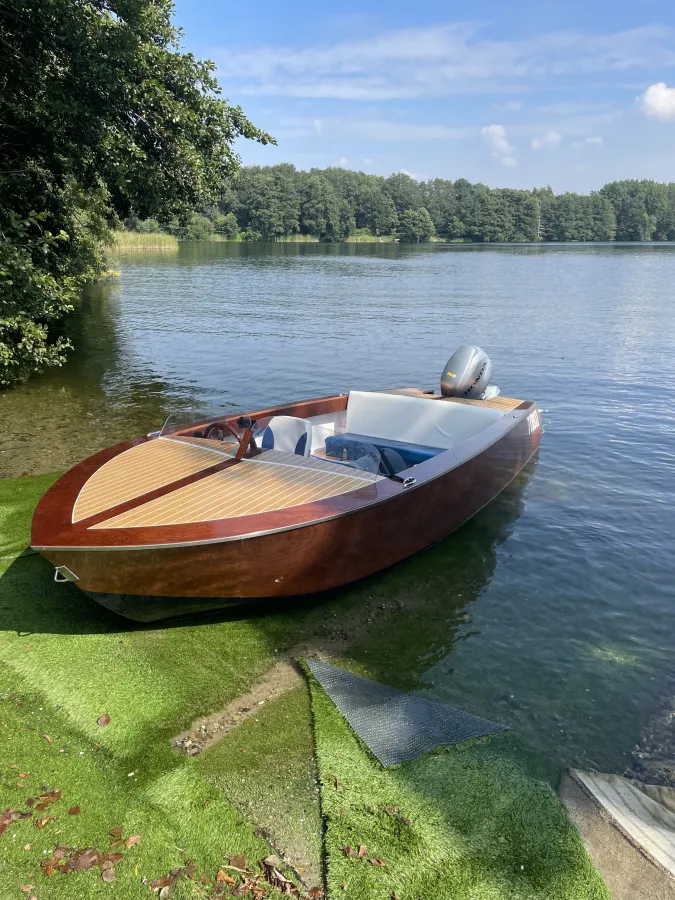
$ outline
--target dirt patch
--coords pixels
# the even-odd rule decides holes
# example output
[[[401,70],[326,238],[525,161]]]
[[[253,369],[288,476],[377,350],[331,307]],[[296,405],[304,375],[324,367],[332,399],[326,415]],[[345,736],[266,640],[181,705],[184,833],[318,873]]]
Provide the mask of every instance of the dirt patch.
[[[246,694],[238,697],[222,710],[208,716],[196,720],[189,729],[172,740],[172,747],[190,756],[194,756],[211,746],[252,715],[260,711],[261,706],[296,686],[301,682],[301,675],[298,666],[290,660],[281,660],[269,671],[265,679],[256,685]]]
[[[344,652],[360,635],[364,629],[370,626],[379,618],[388,616],[404,607],[403,602],[383,602],[378,598],[370,597],[371,603],[364,606],[361,615],[353,617],[348,623],[333,627],[327,626],[325,632],[295,647],[274,665],[262,681],[252,687],[250,691],[234,699],[223,709],[194,721],[190,728],[173,738],[171,744],[174,749],[190,756],[196,756],[210,747],[251,716],[257,713],[264,704],[297,686],[303,677],[295,659],[310,657],[328,661]],[[408,611],[412,604],[406,603],[405,607]]]

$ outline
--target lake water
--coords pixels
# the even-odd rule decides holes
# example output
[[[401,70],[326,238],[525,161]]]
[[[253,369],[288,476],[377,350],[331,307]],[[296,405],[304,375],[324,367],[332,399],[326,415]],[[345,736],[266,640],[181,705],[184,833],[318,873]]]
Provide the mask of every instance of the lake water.
[[[544,412],[545,431],[539,456],[519,480],[465,528],[428,552],[376,578],[365,588],[395,599],[403,614],[391,618],[392,635],[399,628],[400,681],[438,699],[511,724],[555,763],[621,771],[658,699],[672,662],[675,588],[675,245],[470,246],[183,244],[177,253],[138,254],[120,259],[121,278],[89,290],[68,328],[78,349],[66,366],[0,396],[0,474],[12,476],[62,470],[97,449],[131,435],[158,428],[171,409],[250,408],[357,388],[437,385],[444,362],[461,342],[483,345],[494,361],[495,381],[506,395],[536,400]],[[375,636],[353,650],[366,658]],[[413,595],[426,601],[406,608]]]

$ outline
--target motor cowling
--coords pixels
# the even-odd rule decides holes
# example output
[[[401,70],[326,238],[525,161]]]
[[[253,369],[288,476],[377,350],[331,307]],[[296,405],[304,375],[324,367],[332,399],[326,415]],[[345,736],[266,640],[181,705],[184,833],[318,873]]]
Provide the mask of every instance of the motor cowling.
[[[444,396],[468,399],[489,399],[499,394],[499,388],[490,384],[493,370],[492,362],[486,353],[480,347],[469,345],[463,345],[452,355],[446,364],[441,379],[441,392]]]

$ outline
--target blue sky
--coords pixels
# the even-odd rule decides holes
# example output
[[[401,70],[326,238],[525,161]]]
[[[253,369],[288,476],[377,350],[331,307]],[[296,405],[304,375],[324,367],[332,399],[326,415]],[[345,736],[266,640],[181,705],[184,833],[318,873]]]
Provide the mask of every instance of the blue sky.
[[[658,0],[548,3],[520,0],[474,6],[428,0],[423,4],[395,1],[330,4],[260,0],[249,4],[227,0],[177,0],[175,21],[184,29],[184,48],[215,61],[225,97],[242,107],[254,123],[275,135],[279,147],[261,147],[246,141],[237,146],[244,163],[270,164],[287,160],[302,168],[338,165],[384,175],[403,170],[418,178],[466,178],[496,186],[526,187],[549,184],[557,191],[595,189],[611,179],[633,177],[675,182],[675,3]]]

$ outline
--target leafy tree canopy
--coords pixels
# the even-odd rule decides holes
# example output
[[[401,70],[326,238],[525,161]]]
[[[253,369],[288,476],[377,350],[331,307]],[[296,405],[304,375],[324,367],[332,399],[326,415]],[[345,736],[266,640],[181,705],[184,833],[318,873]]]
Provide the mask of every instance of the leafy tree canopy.
[[[0,384],[10,384],[34,370],[62,361],[66,343],[54,336],[53,324],[71,307],[76,284],[101,272],[104,264],[99,245],[109,226],[131,214],[166,222],[175,216],[188,220],[197,205],[215,198],[222,181],[236,171],[239,161],[231,145],[241,136],[267,143],[273,139],[250,123],[241,110],[222,100],[212,65],[179,50],[181,32],[172,24],[172,0],[0,0],[0,344]],[[22,278],[26,302],[13,289]]]

